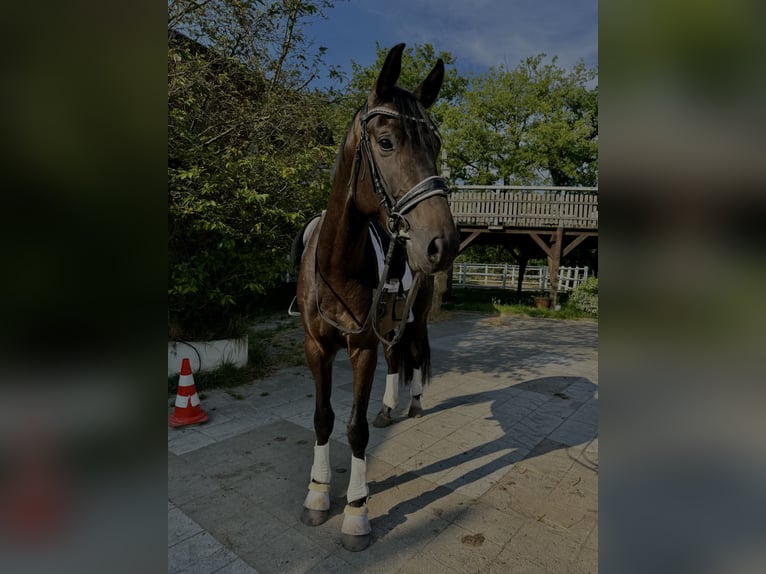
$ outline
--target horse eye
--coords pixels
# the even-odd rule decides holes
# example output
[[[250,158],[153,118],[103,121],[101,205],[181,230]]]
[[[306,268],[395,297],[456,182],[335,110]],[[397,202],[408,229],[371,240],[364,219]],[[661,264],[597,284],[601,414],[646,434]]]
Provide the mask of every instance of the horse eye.
[[[382,138],[378,140],[378,144],[380,148],[384,151],[389,151],[393,150],[393,143],[390,139],[386,138]]]

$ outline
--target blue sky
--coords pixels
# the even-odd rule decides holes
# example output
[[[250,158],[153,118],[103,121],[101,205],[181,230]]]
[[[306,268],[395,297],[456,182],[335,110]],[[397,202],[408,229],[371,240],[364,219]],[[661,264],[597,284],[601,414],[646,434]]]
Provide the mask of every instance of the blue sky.
[[[307,37],[328,48],[325,58],[327,64],[339,66],[350,76],[352,58],[365,67],[374,63],[376,57],[375,44],[377,40],[385,49],[403,41],[409,45],[431,43],[437,51],[446,51],[456,58],[456,66],[461,74],[481,74],[490,67],[503,65],[514,69],[523,58],[541,53],[558,56],[558,64],[566,69],[582,58],[588,67],[596,67],[598,62],[598,0],[358,0],[340,1],[327,11],[327,19],[308,24],[304,29]]]

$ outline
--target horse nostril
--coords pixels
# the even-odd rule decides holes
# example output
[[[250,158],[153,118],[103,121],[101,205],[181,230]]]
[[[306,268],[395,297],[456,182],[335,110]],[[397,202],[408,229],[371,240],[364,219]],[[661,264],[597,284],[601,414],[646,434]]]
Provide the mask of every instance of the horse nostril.
[[[445,241],[441,238],[435,238],[429,243],[427,251],[428,256],[431,262],[438,263],[442,258],[444,251],[444,245]]]

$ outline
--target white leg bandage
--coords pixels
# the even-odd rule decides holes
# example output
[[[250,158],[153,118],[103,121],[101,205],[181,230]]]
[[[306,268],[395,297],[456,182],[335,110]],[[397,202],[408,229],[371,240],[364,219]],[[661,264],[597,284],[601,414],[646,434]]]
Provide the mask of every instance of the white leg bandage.
[[[350,479],[347,494],[347,501],[350,502],[367,497],[369,493],[366,478],[366,460],[357,458],[352,455]]]
[[[411,395],[414,397],[423,394],[422,373],[420,369],[413,369],[413,375],[411,383]]]
[[[311,469],[311,479],[319,483],[328,484],[331,482],[331,470],[329,456],[329,441],[324,445],[320,446],[315,443],[314,452],[314,462]]]
[[[399,373],[394,373],[386,375],[386,386],[383,401],[384,405],[392,409],[396,407],[398,402]]]
[[[344,518],[341,529],[343,534],[355,536],[362,536],[371,533],[371,527],[368,516],[368,508],[366,502],[360,507],[354,507],[349,504],[344,508]],[[349,503],[364,498],[368,497],[368,489],[366,481],[366,460],[357,458],[352,455],[350,479],[347,495],[347,499]]]

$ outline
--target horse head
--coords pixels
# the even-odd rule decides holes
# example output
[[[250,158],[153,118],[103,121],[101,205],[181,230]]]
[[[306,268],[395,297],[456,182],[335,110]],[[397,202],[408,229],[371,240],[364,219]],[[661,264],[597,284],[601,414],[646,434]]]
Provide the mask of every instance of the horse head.
[[[356,175],[355,204],[366,216],[377,219],[396,238],[405,242],[408,260],[413,271],[429,274],[449,268],[458,252],[459,234],[453,220],[447,199],[448,188],[446,182],[437,175],[437,164],[441,143],[438,133],[426,111],[436,100],[444,78],[444,63],[440,58],[433,69],[412,93],[396,86],[401,70],[401,60],[405,44],[400,44],[391,49],[365,104],[357,115],[356,161],[362,164]]]

